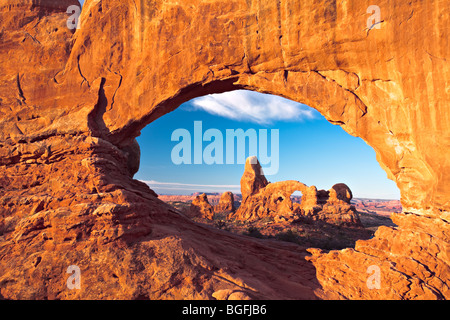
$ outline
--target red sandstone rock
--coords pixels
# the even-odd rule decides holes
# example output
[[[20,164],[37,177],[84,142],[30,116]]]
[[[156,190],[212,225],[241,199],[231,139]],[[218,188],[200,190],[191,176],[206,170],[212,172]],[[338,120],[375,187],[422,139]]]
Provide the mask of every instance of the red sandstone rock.
[[[246,161],[245,170],[241,180],[242,194],[246,195],[243,199],[241,205],[235,213],[228,216],[229,219],[234,219],[244,221],[253,221],[265,218],[272,218],[276,221],[282,219],[291,221],[303,217],[335,224],[360,227],[362,226],[355,208],[349,204],[352,197],[351,190],[344,184],[337,184],[328,191],[317,191],[315,186],[308,187],[303,183],[296,181],[285,181],[273,183],[267,183],[259,163],[253,156]],[[302,200],[300,205],[292,202],[291,195],[296,191],[301,191],[303,195]],[[251,160],[255,163],[251,165]],[[253,190],[250,192],[245,190]],[[255,172],[259,173],[257,176]]]
[[[353,197],[352,193],[349,187],[342,183],[338,183],[340,184],[336,184],[329,190],[330,194],[329,195],[330,199],[334,200],[343,201],[349,204]]]
[[[355,248],[327,253],[316,249],[308,249],[314,255],[310,259],[317,268],[317,275],[322,287],[317,293],[319,297],[326,299],[445,299],[449,297],[448,277],[450,270],[448,262],[449,252],[450,229],[446,222],[410,214],[395,214],[390,217],[399,228],[379,227],[373,239],[357,241]],[[379,273],[379,286],[374,289],[370,278],[377,269]],[[350,277],[352,279],[351,286],[345,285]]]
[[[198,217],[207,219],[212,220],[214,216],[214,209],[213,207],[208,201],[207,195],[203,193],[195,198],[192,202],[190,210],[190,216],[193,217]]]
[[[241,179],[241,191],[243,202],[249,196],[253,195],[259,192],[260,189],[265,187],[270,183],[266,179],[263,172],[258,160],[255,156],[251,156],[246,160],[244,173]]]
[[[232,192],[226,192],[221,195],[219,203],[215,206],[214,207],[214,211],[217,213],[225,213],[229,214],[230,213],[234,213],[236,209],[234,203],[234,196]]]
[[[445,14],[450,10],[448,1],[395,1],[379,3],[382,16],[381,29],[366,30],[368,4],[361,1],[314,1],[298,3],[290,1],[152,1],[86,0],[81,18],[81,29],[74,33],[66,28],[66,8],[72,1],[7,0],[0,4],[0,222],[0,298],[17,299],[131,299],[142,298],[161,299],[226,297],[228,293],[265,299],[315,298],[314,290],[320,297],[381,299],[449,298],[450,165],[448,161],[449,113],[448,21]],[[193,97],[243,88],[278,95],[313,106],[331,122],[340,125],[348,132],[363,139],[376,150],[378,162],[401,190],[404,214],[393,216],[398,228],[380,228],[373,239],[358,243],[355,248],[327,253],[314,251],[313,262],[318,273],[297,248],[254,240],[203,228],[178,215],[144,184],[132,179],[139,165],[139,149],[135,140],[143,127]],[[71,291],[66,287],[68,265],[78,265],[82,272],[82,290]],[[382,272],[381,290],[368,290],[365,279],[369,265],[378,265]],[[249,194],[267,185],[263,180],[247,189]]]

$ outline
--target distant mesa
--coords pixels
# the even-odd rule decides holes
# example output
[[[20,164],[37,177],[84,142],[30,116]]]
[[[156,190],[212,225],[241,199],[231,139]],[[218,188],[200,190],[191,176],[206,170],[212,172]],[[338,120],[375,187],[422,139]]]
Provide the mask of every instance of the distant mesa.
[[[192,196],[196,196],[194,197],[204,194],[208,196],[220,196],[220,193],[215,192],[217,193],[200,192],[199,192],[192,193]]]
[[[298,181],[293,180],[271,183],[267,181],[262,171],[259,161],[253,157],[247,159],[244,173],[241,179],[242,204],[236,212],[230,214],[227,219],[246,221],[256,221],[267,217],[272,218],[277,222],[282,221],[294,221],[300,219],[320,220],[325,222],[334,224],[358,227],[363,227],[355,208],[350,202],[353,196],[349,187],[342,183],[336,184],[329,190],[319,190],[314,186],[309,187]],[[302,195],[301,203],[293,203],[290,196],[296,191],[300,191]]]

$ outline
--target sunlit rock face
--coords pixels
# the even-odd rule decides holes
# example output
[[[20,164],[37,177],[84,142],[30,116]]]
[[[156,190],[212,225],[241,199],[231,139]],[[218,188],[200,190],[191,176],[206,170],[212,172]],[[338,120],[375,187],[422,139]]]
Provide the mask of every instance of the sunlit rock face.
[[[0,297],[49,299],[100,298],[213,298],[219,290],[244,290],[243,296],[254,298],[449,298],[449,224],[450,164],[448,160],[450,114],[448,27],[444,18],[450,10],[448,0],[380,3],[380,28],[367,29],[369,2],[320,0],[300,1],[157,1],[86,0],[81,17],[81,30],[68,30],[66,8],[77,1],[6,0],[0,6],[0,53],[1,59],[0,92]],[[358,242],[355,248],[327,253],[313,250],[314,269],[301,253],[286,253],[285,248],[204,228],[194,224],[157,199],[156,195],[145,185],[131,178],[139,166],[139,147],[134,140],[144,126],[196,96],[243,88],[278,95],[316,107],[330,122],[341,125],[348,133],[362,138],[375,149],[379,163],[400,188],[404,213],[393,216],[398,228],[380,228],[372,240]],[[81,290],[67,290],[67,268],[71,265],[78,265],[84,278]],[[370,266],[379,266],[380,289],[368,288],[367,279]]]
[[[243,198],[242,202],[238,210],[229,214],[228,218],[234,220],[251,222],[267,218],[273,219],[276,221],[297,221],[305,218],[312,221],[321,221],[337,225],[344,225],[354,227],[363,227],[357,213],[355,207],[350,204],[352,197],[351,191],[347,185],[341,183],[333,186],[329,191],[319,190],[314,186],[309,187],[298,181],[292,180],[269,183],[265,177],[260,164],[256,157],[252,156],[247,159],[245,165],[245,170],[241,179],[241,191]],[[301,204],[295,203],[291,200],[291,195],[298,190],[302,193]]]
[[[234,201],[234,197],[233,193],[228,191],[229,192],[224,192],[221,196],[219,202],[215,207],[214,205],[214,212],[217,213],[222,213],[229,214],[234,213],[236,209],[235,206]]]
[[[190,209],[190,216],[193,217],[198,217],[207,219],[212,220],[214,216],[214,208],[209,202],[206,194],[202,194],[198,196],[192,201],[192,203]]]

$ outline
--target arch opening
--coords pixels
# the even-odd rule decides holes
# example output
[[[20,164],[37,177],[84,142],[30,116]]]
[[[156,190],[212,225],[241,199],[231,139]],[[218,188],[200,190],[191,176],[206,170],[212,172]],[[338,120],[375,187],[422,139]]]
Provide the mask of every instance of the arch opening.
[[[302,192],[297,190],[298,191],[294,191],[291,195],[290,198],[293,204],[294,203],[301,204],[302,200],[303,194]]]
[[[225,94],[210,94],[218,88],[213,86],[207,93],[187,101],[153,122],[144,129],[141,136],[137,139],[141,146],[141,167],[135,178],[145,182],[165,201],[196,221],[213,225],[219,228],[247,234],[255,234],[248,229],[261,229],[263,237],[276,237],[280,228],[264,227],[270,224],[285,224],[290,231],[295,233],[294,242],[337,249],[352,246],[357,239],[365,239],[373,236],[373,227],[370,231],[363,228],[357,231],[346,219],[341,219],[353,208],[354,203],[345,204],[345,209],[336,209],[332,218],[323,213],[323,205],[330,207],[328,190],[326,199],[321,203],[321,194],[325,190],[319,190],[305,201],[305,193],[296,188],[289,191],[281,191],[275,188],[292,188],[276,184],[288,180],[297,180],[309,186],[318,185],[327,189],[340,182],[348,183],[358,198],[368,194],[357,190],[371,179],[368,168],[375,168],[380,185],[379,191],[390,187],[397,193],[383,199],[387,201],[399,200],[398,189],[392,187],[393,182],[384,180],[385,188],[381,178],[384,174],[376,160],[373,150],[362,141],[349,135],[337,126],[333,126],[317,111],[309,107],[281,97],[244,90],[234,87],[221,89]],[[245,160],[252,155],[263,161],[262,172],[272,183],[267,188],[274,196],[267,202],[272,202],[272,207],[256,199],[252,209],[258,211],[256,220],[244,215],[238,220],[235,215],[245,201],[242,188]],[[307,231],[299,231],[306,222],[333,230],[330,234],[335,235],[335,227],[348,229],[350,241],[330,243],[331,236],[311,242],[305,241],[318,235]],[[229,131],[241,130],[245,147],[239,153],[238,136],[233,137],[234,144],[230,150]],[[270,165],[274,158],[274,152],[279,152],[279,169],[272,173]],[[221,196],[227,191],[233,193],[235,199],[222,203]],[[274,132],[269,130],[278,130],[279,146],[274,146]],[[364,156],[357,160],[358,148],[362,148]],[[199,204],[192,214],[192,204],[196,200]],[[232,221],[239,221],[240,227],[236,228]],[[382,219],[378,225],[385,225],[386,220]],[[371,198],[384,198],[378,194]],[[350,179],[345,176],[352,172]]]

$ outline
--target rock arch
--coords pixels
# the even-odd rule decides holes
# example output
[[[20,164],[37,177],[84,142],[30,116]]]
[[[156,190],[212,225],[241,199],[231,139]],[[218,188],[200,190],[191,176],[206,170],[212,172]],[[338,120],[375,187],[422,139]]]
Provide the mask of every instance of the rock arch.
[[[1,168],[0,187],[3,241],[13,241],[14,245],[2,249],[1,271],[2,295],[6,297],[52,297],[64,284],[43,293],[44,276],[33,285],[17,279],[30,272],[28,259],[38,253],[44,256],[38,264],[64,269],[64,262],[40,247],[43,241],[54,241],[53,245],[61,248],[73,242],[79,252],[93,248],[86,243],[130,243],[158,233],[157,222],[184,223],[143,184],[131,178],[139,166],[139,148],[134,139],[144,126],[195,96],[243,88],[278,95],[310,105],[320,111],[329,121],[362,138],[375,149],[378,161],[401,191],[404,214],[394,216],[399,229],[380,228],[373,240],[357,243],[355,250],[326,254],[314,250],[314,261],[324,297],[341,296],[348,298],[387,298],[448,297],[449,244],[449,163],[447,157],[450,116],[447,108],[450,97],[446,86],[449,78],[447,21],[439,17],[450,9],[447,1],[381,2],[382,29],[366,30],[368,1],[344,2],[326,0],[296,1],[235,0],[231,1],[150,1],[86,0],[81,17],[82,28],[73,34],[65,26],[67,5],[77,1],[9,0],[0,7],[3,56],[0,93],[1,102],[0,139]],[[376,291],[365,288],[365,268],[368,263],[380,265],[385,280],[398,286]],[[146,295],[135,278],[120,290],[124,298]],[[193,297],[210,297],[191,288],[187,292]],[[129,250],[126,257],[135,264],[139,258]],[[261,288],[260,295],[269,298],[277,295]],[[148,280],[163,293],[163,284]],[[75,293],[59,293],[59,297],[72,298]],[[279,296],[290,296],[286,290],[278,291]],[[401,238],[413,239],[406,247]],[[171,218],[161,218],[159,212],[166,212]],[[59,271],[53,271],[46,277],[57,277]],[[24,249],[23,258],[13,253]],[[31,287],[26,294],[20,285]],[[345,286],[346,281],[359,285]],[[97,264],[90,269],[102,270]]]

